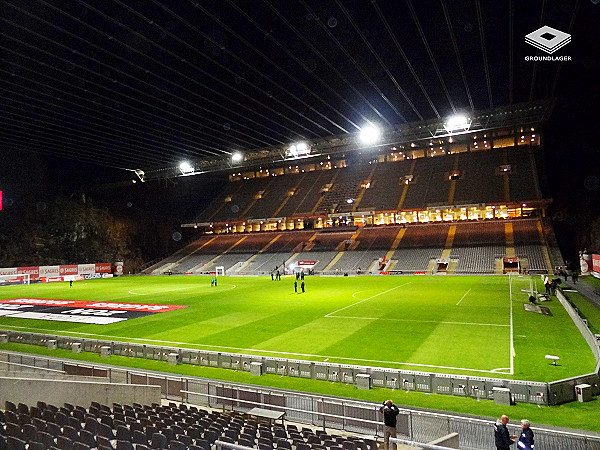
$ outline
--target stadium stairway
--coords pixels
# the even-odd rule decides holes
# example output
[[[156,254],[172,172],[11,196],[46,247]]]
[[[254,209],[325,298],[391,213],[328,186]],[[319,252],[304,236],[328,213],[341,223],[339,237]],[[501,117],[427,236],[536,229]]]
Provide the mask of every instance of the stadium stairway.
[[[175,269],[180,265],[187,259],[191,257],[198,252],[208,245],[210,245],[217,237],[215,236],[209,240],[199,247],[179,260],[174,263],[172,267],[170,267],[170,271],[171,270]]]
[[[403,188],[396,210],[401,211],[405,201],[408,191],[410,184],[409,182],[408,184],[404,184],[404,188]],[[416,165],[416,159],[414,159],[411,164],[410,171],[409,169],[409,174],[414,174],[414,172]]]
[[[249,236],[245,235],[240,239],[238,240],[232,245],[219,255],[214,258],[207,263],[201,266],[198,265],[193,267],[190,272],[198,272],[201,267],[204,268],[211,268],[211,272],[212,271],[212,267],[210,266],[216,266],[217,261],[231,250],[237,246],[242,242]]]
[[[323,270],[326,271],[331,270],[332,267],[341,259],[345,252],[343,249],[342,251],[338,252],[338,253],[332,260]],[[356,244],[356,240],[359,235],[361,231],[360,227],[351,237],[350,239],[352,242],[349,247],[349,249],[353,248],[352,244]],[[344,245],[344,243],[341,244]]]
[[[281,233],[277,235],[270,241],[258,252],[250,257],[236,272],[243,272],[245,268],[246,268],[255,260],[257,256],[263,253],[283,235]]]
[[[401,228],[398,232],[395,239],[390,248],[387,252],[385,256],[386,261],[388,261],[387,265],[386,270],[392,269],[394,264],[390,264],[392,256],[398,247],[406,231],[406,228]]]
[[[538,220],[536,223],[536,227],[540,236],[540,240],[543,244],[541,248],[544,259],[548,273],[553,273],[553,268],[550,256],[548,249],[548,246],[542,225],[541,221]]]

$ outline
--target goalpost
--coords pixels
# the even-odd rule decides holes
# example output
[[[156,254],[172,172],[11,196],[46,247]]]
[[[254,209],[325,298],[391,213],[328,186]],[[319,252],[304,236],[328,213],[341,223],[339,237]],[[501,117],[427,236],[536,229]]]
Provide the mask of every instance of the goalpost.
[[[224,266],[218,266],[215,268],[216,272],[215,271],[216,276],[224,276],[225,274],[224,270]]]
[[[14,274],[12,275],[0,275],[0,286],[19,285],[30,285],[30,274]]]

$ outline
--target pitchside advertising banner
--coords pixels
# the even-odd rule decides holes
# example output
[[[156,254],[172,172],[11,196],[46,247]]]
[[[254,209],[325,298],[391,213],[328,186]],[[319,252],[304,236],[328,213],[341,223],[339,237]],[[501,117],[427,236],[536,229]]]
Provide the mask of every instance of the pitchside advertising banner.
[[[172,305],[121,303],[86,301],[27,298],[19,298],[15,299],[0,300],[0,316],[14,318],[57,321],[90,324],[105,325],[164,312],[187,308],[185,305]]]
[[[599,273],[600,275],[600,254],[593,254],[592,259],[593,257],[593,262],[592,260],[593,266],[593,272]]]
[[[104,275],[113,274],[113,265],[110,263],[90,263],[86,264],[59,265],[47,266],[30,266],[6,268],[0,268],[0,275],[16,275],[29,274],[31,280],[41,279],[44,281],[62,281],[61,277],[68,279],[100,278]],[[121,275],[123,272],[123,262],[118,262],[114,264],[115,274]],[[71,278],[73,277],[83,277],[81,278]]]

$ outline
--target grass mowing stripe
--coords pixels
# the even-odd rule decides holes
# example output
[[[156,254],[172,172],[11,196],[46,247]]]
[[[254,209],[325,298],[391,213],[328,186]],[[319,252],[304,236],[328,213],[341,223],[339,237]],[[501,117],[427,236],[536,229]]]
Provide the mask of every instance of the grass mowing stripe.
[[[25,327],[16,329],[94,338],[233,352],[248,349],[255,354],[292,358],[302,355],[300,359],[322,360],[326,358],[355,365],[377,365],[397,369],[434,370],[395,363],[399,362],[431,366],[493,370],[510,366],[505,354],[514,351],[513,376],[501,373],[497,377],[537,381],[551,381],[590,372],[595,365],[591,352],[567,313],[555,299],[545,303],[551,310],[553,316],[544,316],[523,311],[533,282],[530,277],[514,278],[512,288],[513,303],[506,304],[509,290],[508,276],[448,276],[306,277],[306,293],[294,294],[294,278],[286,276],[279,282],[266,277],[220,277],[218,288],[210,287],[210,277],[196,276],[152,277],[126,277],[75,282],[70,289],[68,283],[33,284],[28,286],[9,286],[0,288],[0,299],[17,298],[41,298],[188,305],[184,309],[130,320],[110,325],[91,325],[0,317],[0,327]],[[548,366],[544,354],[558,354],[561,358],[561,366]],[[341,314],[350,313],[349,302],[353,304],[352,316],[360,319],[343,319],[330,312],[346,308]],[[467,374],[473,372],[438,368],[434,371],[455,374]],[[512,347],[509,334],[511,305],[513,324]],[[470,290],[466,298],[456,307],[456,300]],[[144,296],[132,295],[127,291],[149,294]],[[462,325],[483,323],[492,325]]]

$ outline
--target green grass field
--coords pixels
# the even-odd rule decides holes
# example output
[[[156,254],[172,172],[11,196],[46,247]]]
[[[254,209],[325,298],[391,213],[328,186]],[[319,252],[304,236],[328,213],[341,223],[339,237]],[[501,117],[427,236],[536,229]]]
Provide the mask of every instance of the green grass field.
[[[294,294],[292,277],[273,282],[269,277],[220,277],[218,287],[211,287],[209,277],[129,277],[75,282],[71,289],[67,283],[0,287],[0,299],[21,297],[188,305],[188,308],[108,325],[93,325],[0,317],[0,328],[63,334],[184,347],[360,365],[402,368],[414,370],[543,381],[549,381],[589,372],[596,366],[592,353],[565,311],[556,299],[546,303],[553,315],[547,316],[525,312],[522,305],[527,302],[528,293],[521,292],[535,282],[542,287],[539,278],[513,277],[511,300],[509,277],[477,276],[445,277],[408,276],[404,277],[306,277],[306,294]],[[552,366],[544,358],[547,353],[560,356],[560,365]]]

